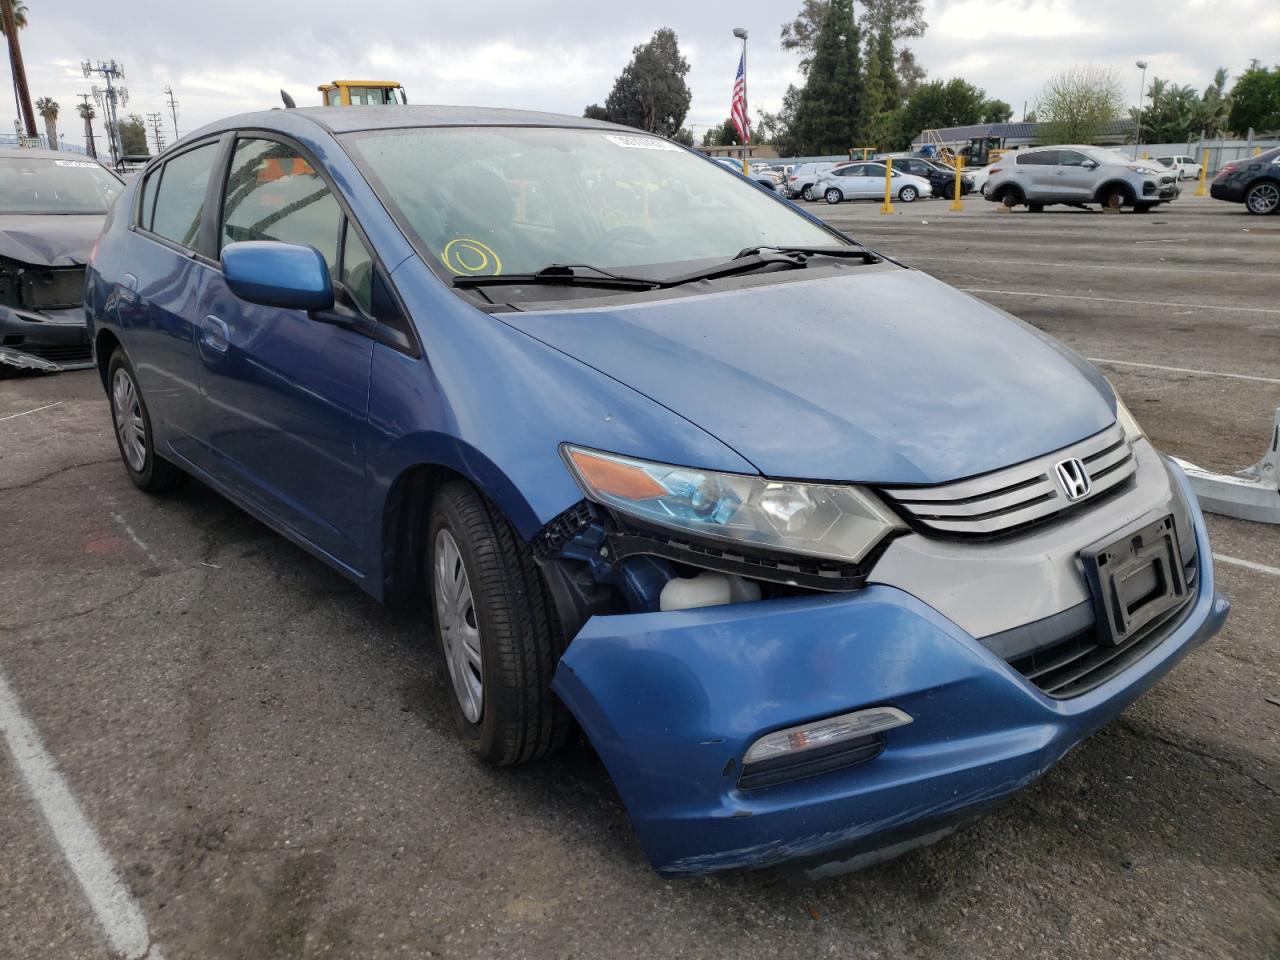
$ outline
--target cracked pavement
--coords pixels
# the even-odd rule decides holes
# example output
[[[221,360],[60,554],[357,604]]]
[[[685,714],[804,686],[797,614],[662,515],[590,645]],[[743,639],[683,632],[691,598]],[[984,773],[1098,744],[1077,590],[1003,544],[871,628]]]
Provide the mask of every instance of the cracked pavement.
[[[635,957],[1262,958],[1280,955],[1279,809],[1280,665],[1280,578],[1219,564],[1219,585],[1234,604],[1225,632],[1190,656],[1132,708],[996,814],[941,844],[867,872],[799,888],[756,874],[667,882],[649,870],[607,775],[583,745],[527,769],[494,771],[474,763],[453,732],[444,666],[413,618],[393,613],[196,482],[159,500],[134,490],[117,461],[104,394],[94,372],[0,379],[0,419],[61,400],[57,406],[0,422],[0,663],[169,958],[451,957]],[[1161,302],[1185,295],[1159,275],[1052,273],[982,261],[1014,246],[1027,261],[1176,257],[1190,267],[1209,247],[1134,248],[1151,229],[1212,238],[1213,257],[1233,256],[1258,277],[1202,278],[1186,301],[1275,304],[1276,264],[1256,238],[1231,239],[1247,226],[1275,246],[1280,224],[1204,204],[1144,218],[1098,217],[1097,234],[1070,250],[1079,214],[1001,215],[974,200],[951,221],[940,202],[881,219],[873,205],[810,208],[953,283],[1059,288]],[[106,958],[111,954],[7,752],[0,771],[0,957]],[[1123,358],[1280,378],[1277,321],[1227,317],[1215,338],[1196,328],[1169,359],[1167,311],[1006,301],[990,297],[1092,355]],[[1159,447],[1219,467],[1256,461],[1280,387],[1115,369],[1109,372]],[[1217,551],[1280,567],[1280,532],[1254,524],[1211,517]]]

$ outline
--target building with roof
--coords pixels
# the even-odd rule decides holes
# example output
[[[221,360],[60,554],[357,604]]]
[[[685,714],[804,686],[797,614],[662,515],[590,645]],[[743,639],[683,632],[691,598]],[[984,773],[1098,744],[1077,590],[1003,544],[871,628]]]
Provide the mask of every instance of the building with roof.
[[[1034,145],[1043,141],[1041,134],[1046,124],[1023,121],[1016,122],[975,124],[921,131],[912,141],[912,152],[917,151],[927,143],[936,145],[940,143],[953,149],[963,146],[972,140],[983,138],[1000,138],[1006,150]],[[1136,136],[1136,123],[1131,119],[1126,118],[1107,122],[1103,124],[1093,142],[1097,145],[1114,145],[1132,142]]]

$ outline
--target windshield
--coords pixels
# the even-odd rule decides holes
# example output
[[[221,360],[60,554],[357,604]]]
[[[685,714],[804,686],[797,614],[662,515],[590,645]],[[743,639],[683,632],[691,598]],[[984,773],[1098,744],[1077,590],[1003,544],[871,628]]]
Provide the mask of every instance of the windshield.
[[[604,130],[518,127],[455,127],[362,132],[346,138],[383,201],[413,235],[418,248],[461,277],[535,272],[550,264],[589,265],[659,278],[685,272],[688,261],[728,259],[749,246],[839,246],[845,242],[723,167],[657,137]]]
[[[122,187],[120,181],[96,162],[84,160],[13,157],[0,159],[0,214],[105,214]]]

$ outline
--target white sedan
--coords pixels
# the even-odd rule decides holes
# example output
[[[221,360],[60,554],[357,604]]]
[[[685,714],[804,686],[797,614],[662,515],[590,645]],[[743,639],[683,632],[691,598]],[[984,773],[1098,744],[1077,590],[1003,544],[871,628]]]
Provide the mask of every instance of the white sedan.
[[[847,200],[884,198],[886,170],[884,163],[864,161],[837,166],[825,173],[812,190],[813,197],[821,197],[829,203],[834,204]],[[931,197],[932,187],[928,180],[894,170],[892,174],[891,185],[891,197],[905,203],[910,203],[921,197]]]

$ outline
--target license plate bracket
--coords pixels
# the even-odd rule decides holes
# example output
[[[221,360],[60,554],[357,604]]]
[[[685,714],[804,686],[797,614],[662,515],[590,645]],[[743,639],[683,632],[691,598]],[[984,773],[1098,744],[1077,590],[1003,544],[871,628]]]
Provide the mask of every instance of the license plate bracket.
[[[1188,592],[1173,515],[1164,515],[1154,520],[1145,518],[1121,532],[1082,550],[1080,554],[1093,599],[1099,643],[1121,645],[1185,600]]]

